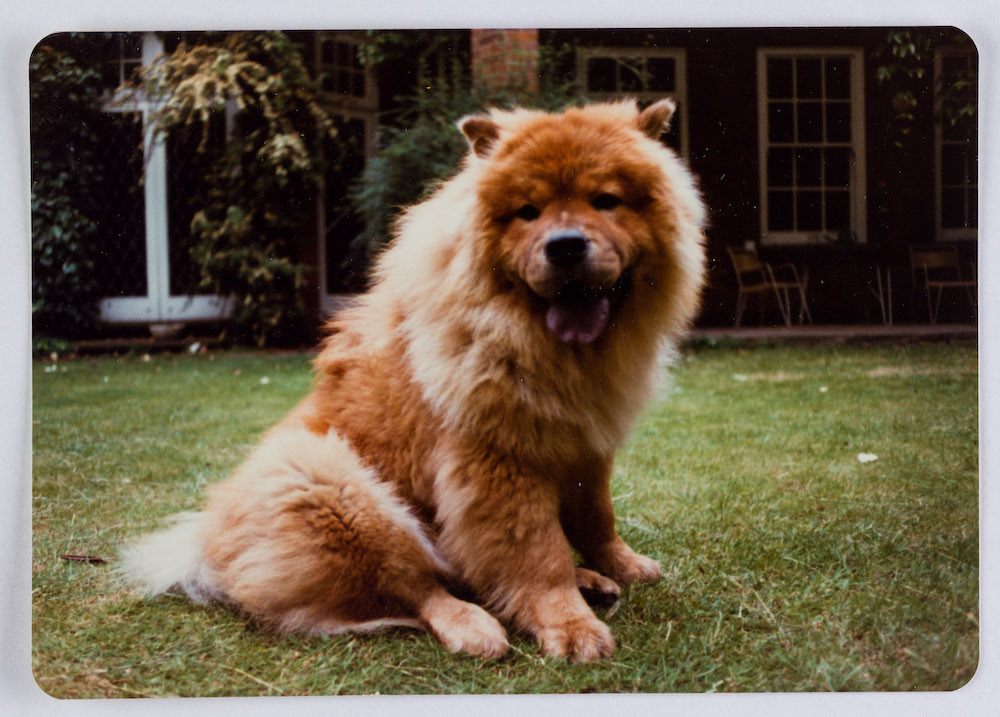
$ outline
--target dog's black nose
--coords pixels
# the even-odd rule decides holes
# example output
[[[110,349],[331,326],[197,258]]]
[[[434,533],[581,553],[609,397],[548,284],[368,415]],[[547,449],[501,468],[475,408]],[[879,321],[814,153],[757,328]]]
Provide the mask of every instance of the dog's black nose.
[[[547,238],[544,249],[547,260],[555,266],[562,268],[571,268],[583,261],[587,253],[589,242],[581,231],[577,229],[565,229],[554,232]]]

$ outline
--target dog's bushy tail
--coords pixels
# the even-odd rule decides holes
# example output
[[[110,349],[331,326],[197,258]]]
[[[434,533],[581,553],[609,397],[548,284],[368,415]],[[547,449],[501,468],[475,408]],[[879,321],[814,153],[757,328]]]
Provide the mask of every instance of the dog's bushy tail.
[[[149,534],[121,551],[118,572],[128,582],[135,586],[143,593],[151,596],[169,592],[183,592],[196,602],[204,604],[214,601],[227,602],[204,558],[203,547],[203,530],[207,514],[199,512],[184,512],[173,517],[171,526],[161,531]]]

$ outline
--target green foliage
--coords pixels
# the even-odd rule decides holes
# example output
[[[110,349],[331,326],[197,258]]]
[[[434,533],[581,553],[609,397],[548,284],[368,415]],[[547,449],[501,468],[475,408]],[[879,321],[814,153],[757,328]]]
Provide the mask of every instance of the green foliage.
[[[378,71],[384,68],[388,63],[403,61],[422,56],[426,65],[426,58],[436,50],[441,50],[447,53],[447,62],[457,65],[468,62],[469,54],[464,41],[469,32],[458,30],[412,30],[400,31],[370,30],[365,32],[365,41],[359,49],[359,59],[366,65]]]
[[[455,171],[466,151],[467,143],[455,124],[464,116],[493,107],[527,106],[553,111],[581,101],[569,83],[560,81],[553,70],[557,56],[572,51],[567,46],[556,49],[542,47],[539,53],[539,89],[531,92],[504,92],[487,94],[472,86],[467,70],[468,58],[462,53],[449,53],[447,65],[435,67],[428,61],[417,71],[422,79],[419,94],[397,98],[400,108],[392,124],[379,127],[379,154],[367,163],[364,171],[349,191],[349,197],[357,212],[365,221],[365,228],[355,241],[355,249],[372,254],[389,239],[391,223],[401,209],[427,196],[437,185]],[[433,44],[419,33],[372,32],[361,53],[370,63],[384,63]]]
[[[99,147],[95,130],[101,79],[98,71],[78,61],[67,51],[41,43],[31,54],[29,66],[31,168],[32,260],[32,325],[35,336],[74,338],[96,326],[98,286],[94,271],[97,259],[93,239],[96,228],[94,190],[103,180],[97,154]]]
[[[260,345],[298,340],[309,323],[303,296],[310,267],[296,259],[295,239],[308,215],[308,202],[316,193],[330,141],[336,133],[328,112],[319,104],[315,84],[305,68],[298,48],[282,32],[234,32],[208,38],[203,44],[183,45],[143,71],[142,90],[163,101],[153,116],[158,132],[195,131],[202,133],[197,151],[207,157],[206,170],[191,225],[194,241],[192,256],[200,270],[199,288],[237,299],[235,330]],[[225,124],[222,115],[228,111],[234,115],[231,135],[224,141],[212,141],[213,129]]]
[[[454,171],[465,151],[467,144],[455,125],[459,118],[474,111],[478,106],[471,93],[461,87],[449,85],[434,92],[428,92],[409,99],[410,108],[401,115],[398,126],[381,127],[378,139],[380,147],[377,156],[369,160],[358,180],[349,190],[349,197],[357,212],[364,220],[365,227],[354,243],[354,249],[373,253],[387,238],[389,225],[399,209],[425,197],[436,184]]]
[[[953,126],[960,125],[973,129],[977,112],[977,64],[961,69],[945,69],[939,73],[936,85],[932,87],[932,65],[936,48],[952,50],[975,50],[968,36],[957,30],[931,34],[930,31],[895,29],[888,31],[885,42],[872,54],[876,65],[875,74],[877,82],[888,89],[897,137],[893,142],[900,148],[912,133],[920,96],[931,90],[938,120]]]
[[[43,335],[35,334],[32,338],[32,356],[39,358],[46,358],[53,355],[58,356],[72,353],[74,348],[72,343],[63,339],[50,337]]]

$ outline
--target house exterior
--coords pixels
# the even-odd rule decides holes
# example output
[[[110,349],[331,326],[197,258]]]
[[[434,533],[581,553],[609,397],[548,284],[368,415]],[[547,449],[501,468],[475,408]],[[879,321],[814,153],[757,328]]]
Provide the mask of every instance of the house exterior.
[[[455,38],[469,61],[474,82],[482,88],[512,84],[530,88],[537,79],[539,47],[557,48],[555,73],[572,80],[580,93],[595,100],[633,97],[644,103],[669,95],[679,104],[674,124],[665,139],[694,169],[709,208],[709,277],[700,324],[724,324],[732,322],[736,283],[725,248],[752,246],[767,260],[792,261],[808,270],[811,313],[818,323],[878,320],[872,294],[873,276],[893,282],[892,306],[897,320],[923,321],[922,302],[911,294],[908,246],[940,242],[955,244],[964,262],[975,263],[978,247],[976,132],[937,120],[935,81],[952,69],[977,66],[976,49],[953,29],[922,28],[931,46],[917,63],[924,76],[914,81],[905,134],[899,135],[899,98],[879,78],[887,28],[832,29],[472,30]],[[108,323],[194,322],[222,318],[231,307],[218,297],[188,295],[191,264],[186,254],[185,177],[198,170],[193,152],[179,140],[156,143],[145,121],[151,108],[138,101],[106,104],[108,156],[121,180],[108,188],[107,296],[101,300],[101,316]],[[339,254],[359,229],[344,195],[348,182],[375,153],[380,120],[420,79],[420,67],[454,60],[453,47],[431,46],[411,63],[374,73],[357,59],[363,32],[294,32],[308,66],[323,79],[323,88],[353,145],[345,162],[326,176],[320,195],[297,208],[305,216],[300,258],[319,267],[308,301],[323,313],[336,309],[343,288],[337,272]],[[108,95],[138,67],[180,42],[178,33],[118,34],[102,62]],[[951,320],[971,320],[974,308],[960,303],[944,308]],[[226,127],[218,127],[218,141],[224,141]],[[142,144],[141,158],[132,150]]]
[[[810,270],[809,299],[816,322],[849,322],[881,319],[868,287],[875,287],[875,268],[890,272],[895,288],[892,299],[897,319],[924,321],[922,297],[912,298],[908,246],[945,241],[956,244],[964,261],[974,262],[978,251],[976,137],[935,120],[934,81],[950,63],[976,63],[973,44],[955,45],[953,29],[925,30],[933,48],[926,54],[924,79],[916,83],[916,106],[903,149],[896,146],[894,95],[877,79],[880,63],[874,56],[886,44],[886,28],[853,29],[784,29],[542,32],[543,42],[576,47],[575,76],[589,96],[646,95],[622,68],[644,65],[650,72],[648,94],[667,93],[679,102],[676,146],[698,176],[710,213],[709,243],[710,279],[700,323],[729,323],[732,319],[735,283],[725,247],[751,245],[772,262],[791,261]],[[970,307],[963,300],[950,316],[956,320],[970,320]]]

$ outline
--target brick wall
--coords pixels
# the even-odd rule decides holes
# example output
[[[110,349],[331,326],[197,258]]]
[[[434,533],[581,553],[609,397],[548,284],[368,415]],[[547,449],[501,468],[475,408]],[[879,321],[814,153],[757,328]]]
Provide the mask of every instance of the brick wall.
[[[472,71],[474,84],[477,89],[492,93],[503,91],[536,91],[538,86],[538,31],[533,29],[502,30],[492,29],[473,29],[471,35]]]

